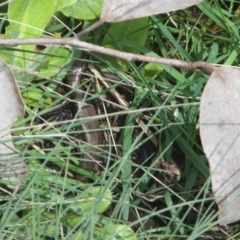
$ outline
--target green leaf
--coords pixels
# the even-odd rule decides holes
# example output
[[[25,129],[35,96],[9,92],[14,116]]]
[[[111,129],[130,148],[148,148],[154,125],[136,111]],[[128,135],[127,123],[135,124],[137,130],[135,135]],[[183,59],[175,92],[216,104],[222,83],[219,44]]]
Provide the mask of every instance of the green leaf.
[[[25,36],[33,37],[32,34],[38,36],[42,33],[42,31],[50,19],[51,14],[54,12],[57,1],[51,1],[43,0],[39,1],[29,0],[20,0],[16,1],[11,1],[9,5],[8,14],[9,14],[10,26],[7,28],[8,32],[7,36],[10,37],[12,36],[11,33],[18,34],[14,36],[18,36],[27,37]]]
[[[8,11],[9,25],[6,29],[5,39],[30,38],[37,38],[41,36],[43,32],[50,20],[55,10],[58,0],[54,0],[50,1],[46,0],[37,1],[33,0],[20,0],[16,1],[10,1]],[[34,45],[24,45],[16,47],[14,51],[3,51],[0,53],[1,57],[11,64],[23,69],[31,62],[32,62],[35,57],[36,50]]]
[[[137,240],[137,237],[133,230],[125,225],[121,225],[121,224],[116,225],[112,223],[108,223],[107,226],[102,227],[104,228],[96,227],[95,227],[93,235],[91,238],[92,240],[103,239],[122,240]],[[85,232],[79,231],[74,235],[74,239],[79,240],[88,239],[86,238],[90,236],[85,236],[88,234]],[[81,217],[78,222],[79,223],[82,219]]]
[[[90,212],[91,210],[95,208],[96,209],[96,213],[100,214],[106,210],[110,205],[112,200],[112,195],[111,191],[102,187],[93,187],[89,189],[89,191],[80,195],[80,200],[75,202],[75,204],[72,204],[70,208],[75,213],[81,213],[82,211],[86,212]],[[99,195],[103,195],[104,192],[104,196],[102,196],[100,203],[99,201]]]
[[[64,15],[73,17],[79,19],[86,20],[90,20],[95,19],[100,16],[103,2],[103,0],[90,0],[92,1],[86,0],[79,0],[74,4],[61,10]]]
[[[58,3],[55,10],[56,12],[61,10],[74,4],[78,1],[76,0],[67,0],[69,1],[63,0],[58,0]]]
[[[163,69],[159,64],[153,63],[149,63],[145,65],[144,68],[145,72],[145,76],[151,79],[153,79],[157,77],[163,70]]]
[[[83,217],[73,213],[66,213],[64,217],[63,216],[63,221],[64,225],[66,225],[71,227],[75,227],[76,226],[83,221],[84,218]],[[74,239],[76,239],[75,237]]]
[[[44,91],[38,88],[31,88],[31,90],[23,93],[22,95],[24,102],[26,105],[34,107],[35,106],[37,101],[38,101],[43,97],[44,93]],[[52,102],[51,98],[47,98],[44,104],[49,105],[52,103]]]
[[[147,25],[148,27],[148,18],[139,18],[141,19],[132,20],[116,23],[111,24],[111,25],[104,38],[102,42],[102,45],[108,48],[124,51],[134,53],[140,53],[141,49],[145,44],[147,38],[148,32]],[[129,67],[129,63],[121,59],[114,57],[108,56],[104,56],[104,58],[110,61],[114,66],[124,70],[127,70]]]
[[[11,1],[9,5],[8,13],[10,24],[6,29],[6,33],[5,38],[36,38],[42,35],[42,33],[52,16],[55,11],[56,5],[59,1],[55,0],[50,1],[46,0],[36,1],[34,0],[20,0],[16,1]],[[29,46],[28,44],[27,50],[34,50],[34,46]]]
[[[31,82],[35,77],[36,79],[36,74],[31,74],[37,71],[39,72],[39,78],[42,79],[46,77],[50,77],[54,76],[58,73],[60,68],[62,67],[70,53],[67,49],[62,48],[58,46],[48,46],[41,52],[34,54],[32,54],[31,59],[30,61],[25,60],[25,64],[21,61],[16,60],[15,64],[13,65],[22,66],[20,69],[14,69],[14,73],[18,80],[20,81],[27,82]]]
[[[70,53],[67,49],[63,48],[59,48],[58,46],[54,46],[55,50],[55,51],[50,52],[49,50],[48,55],[49,56],[47,56],[49,60],[48,61],[44,60],[45,64],[41,66],[39,72],[42,78],[43,77],[49,77],[49,78],[56,75],[64,64],[65,64],[67,58],[69,57]]]
[[[109,223],[104,229],[96,228],[95,233],[97,235],[102,237],[104,232],[104,239],[120,239],[133,240],[137,240],[136,234],[134,232],[131,228],[126,226],[127,225],[117,224],[117,225]],[[98,234],[96,233],[99,232]],[[96,239],[98,239],[97,237]]]

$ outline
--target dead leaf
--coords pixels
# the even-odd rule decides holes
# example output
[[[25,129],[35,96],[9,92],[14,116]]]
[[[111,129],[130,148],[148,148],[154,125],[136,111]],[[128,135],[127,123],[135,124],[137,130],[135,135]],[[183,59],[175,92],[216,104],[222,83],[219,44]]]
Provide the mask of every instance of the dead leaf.
[[[26,166],[24,162],[22,157],[18,154],[12,142],[11,129],[11,125],[16,121],[19,116],[24,116],[24,105],[20,94],[14,78],[12,73],[6,64],[0,59],[0,121],[0,177],[4,180],[10,181],[13,184],[7,184],[7,186],[14,189],[18,188],[18,184],[19,185],[24,182],[26,170]]]
[[[201,139],[204,151],[209,162],[211,175],[212,189],[219,208],[219,224],[224,225],[240,220],[240,135],[240,68],[226,67],[220,67],[221,77],[217,72],[213,72],[204,89],[201,100],[200,109],[200,131]]]
[[[183,0],[179,1],[173,0],[104,0],[104,2],[101,15],[101,19],[106,22],[117,22],[132,19],[148,16],[159,14],[186,8],[199,3],[203,0]]]

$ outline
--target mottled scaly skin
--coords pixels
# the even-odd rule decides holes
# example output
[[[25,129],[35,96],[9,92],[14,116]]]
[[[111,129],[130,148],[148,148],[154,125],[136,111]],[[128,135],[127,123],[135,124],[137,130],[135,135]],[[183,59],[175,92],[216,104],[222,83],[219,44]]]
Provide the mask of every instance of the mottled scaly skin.
[[[80,167],[90,172],[99,173],[100,169],[99,164],[96,162],[99,161],[99,156],[97,156],[96,152],[100,152],[96,148],[96,146],[102,145],[103,140],[103,136],[101,131],[99,131],[100,127],[100,123],[98,119],[93,119],[91,118],[97,115],[97,114],[93,105],[85,103],[83,105],[82,101],[84,98],[84,92],[80,91],[77,88],[73,95],[73,99],[77,101],[78,109],[78,117],[81,119],[86,119],[81,126],[85,132],[85,138],[87,146],[84,150],[85,152],[83,156],[83,160],[81,162]],[[72,88],[76,88],[80,85],[83,78],[83,73],[87,68],[87,63],[79,61],[77,61],[73,66],[70,71],[70,73],[68,77],[67,82]],[[83,181],[87,181],[86,177],[82,176],[81,179]]]

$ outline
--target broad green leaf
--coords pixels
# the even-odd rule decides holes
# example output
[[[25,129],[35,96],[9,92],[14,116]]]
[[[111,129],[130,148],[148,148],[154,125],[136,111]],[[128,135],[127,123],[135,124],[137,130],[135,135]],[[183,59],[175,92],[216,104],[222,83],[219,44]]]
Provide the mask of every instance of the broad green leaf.
[[[51,52],[50,49],[44,57],[48,59],[44,59],[44,64],[40,67],[39,72],[39,73],[41,76],[42,77],[49,77],[49,78],[56,75],[64,64],[65,64],[66,60],[70,55],[70,51],[67,50],[67,49],[56,46],[51,46],[52,48]],[[38,60],[37,62],[39,62]]]
[[[179,1],[173,0],[138,0],[140,1],[132,0],[104,0],[103,8],[101,15],[101,19],[106,22],[115,22],[144,17],[177,10],[182,9],[199,3],[203,0],[183,0]]]
[[[94,229],[93,236],[91,236],[91,238],[92,240],[103,239],[122,240],[137,240],[137,237],[133,230],[125,225],[121,225],[121,224],[116,225],[112,223],[108,223],[108,225],[103,227],[104,228],[96,227]],[[89,232],[85,233],[87,232],[78,231],[74,236],[74,239],[78,240],[82,240],[87,239]],[[79,223],[82,218],[77,222]]]
[[[1,90],[0,99],[0,156],[0,175],[3,180],[10,181],[10,183],[6,182],[7,186],[14,189],[18,189],[21,184],[25,182],[26,169],[26,165],[23,160],[23,159],[17,152],[13,145],[12,140],[11,131],[10,127],[18,118],[24,116],[24,107],[22,99],[14,78],[10,70],[5,63],[1,59],[0,64],[0,92]]]
[[[35,106],[37,101],[38,101],[43,97],[44,93],[44,91],[38,88],[30,88],[32,89],[28,91],[23,93],[22,95],[24,102],[27,106],[31,106],[33,107]],[[46,99],[44,104],[49,105],[53,102],[52,101],[51,98],[48,98]]]
[[[240,110],[239,106],[240,96],[240,86],[239,82],[240,74],[240,68],[228,67],[219,67],[218,71],[214,71],[210,77],[204,89],[201,100],[200,109],[200,134],[203,147],[210,166],[212,189],[215,198],[219,208],[219,225],[225,225],[240,220],[240,209],[239,205],[240,199],[240,153],[239,149],[240,143]]]
[[[163,69],[159,64],[153,63],[149,63],[145,65],[144,68],[145,72],[145,76],[151,79],[153,79],[157,77],[163,70]]]
[[[27,61],[26,59],[25,64],[25,66],[24,66],[19,69],[14,69],[14,73],[18,80],[21,81],[26,82],[30,82],[34,79],[36,79],[36,72],[38,72],[38,78],[42,79],[46,77],[51,77],[56,75],[59,71],[65,62],[67,57],[71,54],[70,53],[67,49],[61,48],[62,47],[51,45],[53,46],[48,46],[43,50],[40,52],[32,54],[32,56],[31,60]],[[19,63],[22,67],[22,63],[20,61],[16,60],[15,64],[19,67]]]
[[[79,19],[86,20],[90,20],[95,19],[100,16],[103,0],[79,0],[74,4],[61,10],[64,15],[69,16]]]
[[[69,227],[74,227],[78,225],[79,223],[83,221],[83,216],[80,216],[76,214],[67,212],[63,218],[63,221],[64,225],[71,226]]]
[[[94,188],[90,188],[90,192],[82,194],[81,195],[79,201],[76,201],[74,205],[73,203],[70,208],[72,209],[74,213],[81,213],[82,211],[86,212],[90,212],[93,208],[96,208],[96,213],[100,214],[106,210],[110,205],[112,200],[112,194],[110,190],[106,190],[102,187],[92,187]],[[99,200],[99,194],[100,196],[104,190],[104,196],[102,197],[100,203]]]
[[[33,0],[19,0],[15,1],[10,1],[8,11],[9,25],[6,29],[5,39],[28,38],[37,38],[41,36],[43,32],[50,20],[56,8],[58,0],[50,0],[52,1],[44,0],[37,1]],[[25,69],[26,65],[34,59],[37,51],[34,45],[23,45],[17,47],[14,51],[10,52],[2,51],[0,54],[3,59],[17,67]]]
[[[36,38],[41,36],[45,28],[50,20],[58,2],[57,0],[47,1],[49,0],[42,0],[38,1],[32,0],[19,0],[15,1],[11,1],[9,5],[8,14],[10,25],[6,29],[6,33],[5,38],[11,38],[9,39],[20,38]],[[32,51],[34,50],[34,46],[29,46],[25,49]]]
[[[61,10],[74,4],[78,1],[76,0],[67,0],[69,1],[63,0],[58,0],[58,3],[55,10],[56,12]]]
[[[140,53],[140,47],[144,46],[147,38],[148,32],[148,22],[149,18],[141,18],[139,19],[131,20],[118,23],[113,23],[110,27],[103,39],[102,45],[108,48],[124,51],[134,53]],[[121,59],[114,57],[108,56],[104,56],[104,58],[110,61],[116,67],[126,70],[129,68],[129,63]]]
[[[109,223],[106,227],[105,225],[104,231],[100,228],[95,228],[95,231],[96,237],[99,236],[103,237],[103,231],[104,233],[104,239],[116,239],[114,240],[120,239],[133,240],[137,240],[136,234],[134,232],[131,228],[126,226],[127,225],[118,224],[114,225],[116,224]],[[96,239],[98,239],[97,237]]]
[[[80,183],[79,181],[72,179],[63,177],[59,175],[57,171],[52,173],[48,172],[41,164],[36,161],[30,161],[28,164],[29,173],[28,176],[28,181],[32,181],[33,178],[34,180],[35,185],[38,185],[38,187],[45,188],[49,188],[49,185],[52,184],[58,185],[62,187],[70,188],[72,185],[77,186],[75,185],[80,185],[84,187],[84,183]],[[45,197],[50,197],[48,198],[54,199],[55,204],[58,204],[62,202],[61,198],[59,202],[58,203],[59,197],[56,193],[51,193],[51,195],[49,196],[45,195]],[[31,157],[36,158],[43,158],[47,156],[42,154],[36,155],[35,151]]]
[[[127,229],[125,225],[122,225],[118,224],[116,228],[116,232],[118,232],[119,237],[123,238],[124,239],[133,240],[137,240],[137,238],[135,234],[131,228],[129,226]]]
[[[21,37],[19,38],[33,37],[37,37],[41,35],[45,27],[46,26],[55,10],[56,5],[58,1],[52,1],[42,0],[38,1],[30,0],[19,0],[17,1],[11,1],[9,5],[8,16],[10,24],[7,28],[6,38]]]

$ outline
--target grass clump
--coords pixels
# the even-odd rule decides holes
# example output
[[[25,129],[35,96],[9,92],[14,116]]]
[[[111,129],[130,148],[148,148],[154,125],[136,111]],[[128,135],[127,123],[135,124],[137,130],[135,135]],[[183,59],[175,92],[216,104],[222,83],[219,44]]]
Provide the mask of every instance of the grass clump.
[[[162,239],[214,239],[221,238],[238,239],[238,225],[231,227],[221,227],[217,225],[217,211],[211,189],[208,164],[203,152],[199,138],[198,118],[200,97],[208,76],[201,73],[182,69],[176,69],[169,66],[138,62],[125,63],[92,53],[80,53],[80,60],[91,63],[103,75],[108,85],[100,79],[92,68],[84,72],[86,81],[81,88],[85,93],[83,101],[94,106],[98,116],[77,120],[76,116],[58,121],[50,117],[46,118],[46,114],[66,101],[76,103],[76,99],[72,99],[73,89],[67,90],[63,75],[69,74],[69,68],[59,69],[59,73],[53,78],[43,80],[40,74],[27,84],[20,88],[26,105],[26,117],[16,123],[14,130],[14,142],[28,164],[27,180],[19,192],[11,192],[2,185],[0,194],[1,204],[0,230],[2,239]],[[189,61],[204,61],[217,64],[239,65],[239,27],[238,1],[204,1],[197,6],[184,10],[158,16],[152,16],[138,32],[147,32],[145,45],[135,45],[140,52],[145,54]],[[98,159],[100,173],[87,172],[79,167],[79,161],[85,161],[83,153],[88,151],[88,146],[82,137],[85,131],[83,126],[86,121],[96,121],[100,121],[100,128],[95,130],[103,133],[104,139],[101,145],[97,145],[90,154]],[[103,44],[102,38],[110,26],[106,24],[87,35],[87,41],[97,44]],[[69,30],[61,29],[63,35],[69,35],[76,25],[76,19],[68,18]],[[133,47],[134,43],[120,36],[114,45]],[[87,176],[89,180],[85,182],[78,181],[81,175]],[[75,61],[77,57],[72,55],[70,60]]]

